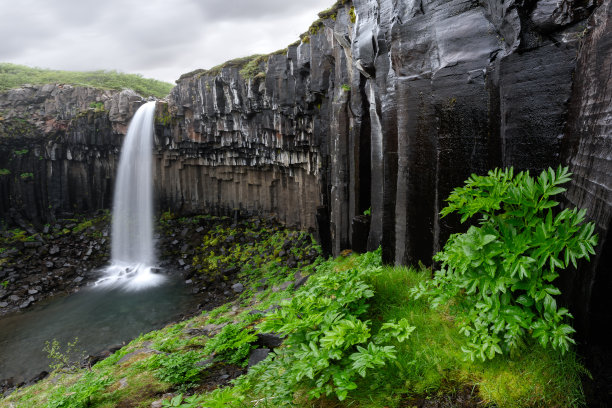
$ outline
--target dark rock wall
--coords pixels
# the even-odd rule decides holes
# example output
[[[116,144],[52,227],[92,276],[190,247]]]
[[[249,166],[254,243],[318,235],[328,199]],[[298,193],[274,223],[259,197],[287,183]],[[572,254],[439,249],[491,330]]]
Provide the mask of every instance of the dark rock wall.
[[[316,107],[300,89],[305,86],[301,78],[291,75],[298,57],[294,47],[292,59],[280,55],[270,57],[267,78],[247,80],[240,77],[237,68],[226,68],[217,76],[191,76],[180,80],[170,96],[168,108],[162,105],[158,117],[158,127],[156,139],[156,186],[162,208],[172,208],[188,211],[230,211],[238,209],[251,213],[263,213],[274,214],[286,224],[314,230],[316,209],[320,204],[319,174],[322,166],[320,155],[316,149],[319,123],[314,119]]]
[[[567,137],[564,144],[564,162],[568,163],[575,176],[565,196],[569,205],[587,209],[587,217],[595,222],[599,236],[599,246],[592,262],[582,264],[578,272],[565,277],[568,295],[572,304],[581,305],[575,312],[582,333],[586,333],[588,338],[609,346],[612,333],[611,315],[612,307],[612,243],[612,181],[612,1],[605,0],[588,21],[588,25],[578,57],[567,125]]]
[[[57,214],[70,212],[84,212],[110,207],[117,157],[127,123],[143,99],[130,91],[115,93],[86,88],[59,85],[27,86],[6,92],[0,98],[0,181],[0,217],[13,221],[24,218],[39,224],[53,221]]]

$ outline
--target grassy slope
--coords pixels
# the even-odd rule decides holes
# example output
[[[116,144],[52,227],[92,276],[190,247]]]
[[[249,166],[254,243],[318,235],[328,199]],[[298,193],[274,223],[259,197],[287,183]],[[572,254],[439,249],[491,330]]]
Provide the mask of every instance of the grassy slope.
[[[114,71],[94,71],[86,72],[54,70],[35,68],[7,63],[0,63],[0,92],[27,84],[37,85],[51,83],[61,83],[82,86],[87,86],[104,89],[120,90],[126,88],[132,89],[143,96],[151,96],[162,98],[168,95],[174,85],[154,79],[147,79],[137,74],[127,74]]]
[[[409,288],[428,277],[428,271],[386,267],[370,283],[375,290],[368,317],[376,324],[389,319],[405,318],[417,328],[407,342],[395,344],[399,353],[397,360],[380,369],[370,371],[345,401],[338,403],[332,396],[315,404],[304,397],[305,393],[296,393],[296,406],[333,406],[378,407],[410,406],[414,398],[448,400],[456,392],[467,387],[478,392],[484,406],[489,403],[499,407],[562,407],[580,406],[582,400],[579,374],[582,369],[571,353],[563,357],[533,344],[514,357],[504,356],[485,363],[465,361],[461,351],[462,337],[458,330],[454,308],[433,311],[423,300],[413,301],[408,294]],[[79,407],[148,406],[166,392],[184,392],[186,388],[160,380],[156,354],[138,354],[121,364],[117,363],[123,355],[148,347],[167,353],[170,359],[177,361],[188,353],[203,352],[208,336],[189,336],[189,332],[213,323],[233,322],[252,326],[260,320],[259,315],[248,314],[251,309],[263,310],[294,293],[290,290],[280,292],[266,291],[244,296],[231,307],[227,305],[184,322],[141,336],[106,360],[96,365],[92,370],[73,373],[58,373],[36,385],[16,392],[5,400],[0,400],[0,407]],[[273,396],[255,395],[252,390],[238,387],[210,394],[201,385],[195,392],[201,406],[256,406],[255,401],[264,399],[264,406],[275,406]],[[360,261],[357,256],[328,261],[328,273],[354,267]],[[78,400],[89,402],[80,406]]]

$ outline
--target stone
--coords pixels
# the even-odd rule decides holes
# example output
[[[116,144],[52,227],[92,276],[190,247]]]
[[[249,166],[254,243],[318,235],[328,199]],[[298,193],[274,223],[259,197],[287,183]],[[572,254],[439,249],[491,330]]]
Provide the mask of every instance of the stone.
[[[293,283],[292,281],[286,281],[279,285],[272,288],[272,292],[276,292],[283,291],[289,288]]]
[[[27,241],[23,243],[26,248],[37,248],[42,246],[42,243],[38,241]]]
[[[128,380],[127,378],[123,378],[118,381],[119,386],[118,389],[122,389],[127,387],[128,385]]]
[[[210,365],[214,362],[214,357],[210,357],[206,359],[198,362],[195,365],[198,367],[206,367]]]
[[[16,302],[20,300],[20,297],[16,295],[11,295],[10,297],[9,295],[9,300],[14,301],[12,302]]]
[[[160,352],[156,350],[149,348],[141,348],[127,354],[122,357],[117,363],[118,364],[123,364],[129,361],[133,358],[140,355],[145,354],[159,354]]]
[[[47,261],[46,260],[45,265],[48,269],[52,269],[54,267],[54,263],[51,261]]]
[[[33,295],[39,293],[39,291],[35,289],[29,289],[28,292],[29,295]]]
[[[259,347],[272,349],[278,347],[283,343],[283,339],[278,335],[274,333],[258,333],[257,336],[257,341],[256,343]]]
[[[34,300],[35,299],[31,297],[29,298],[19,305],[19,308],[22,309],[29,307],[30,305]]]
[[[8,303],[6,302],[0,302],[0,308],[4,308],[8,306]]]
[[[266,359],[270,352],[270,349],[264,348],[259,348],[251,351],[248,361],[248,366],[249,368],[257,364]]]
[[[294,285],[293,288],[296,289],[297,289],[303,286],[308,280],[310,276],[311,275],[307,275],[303,276],[299,273],[297,273],[296,272],[295,277],[296,278],[293,284]]]
[[[242,293],[244,290],[244,285],[241,283],[236,283],[231,286],[232,290],[236,293]]]

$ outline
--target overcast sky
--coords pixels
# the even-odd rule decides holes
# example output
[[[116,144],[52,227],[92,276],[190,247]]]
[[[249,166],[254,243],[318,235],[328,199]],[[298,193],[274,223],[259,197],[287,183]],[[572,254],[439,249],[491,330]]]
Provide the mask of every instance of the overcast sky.
[[[173,83],[182,74],[198,68],[210,68],[226,60],[258,53],[267,53],[283,48],[297,40],[317,17],[317,13],[331,6],[336,0],[56,0],[0,0],[0,61],[44,68],[71,70],[115,70],[128,73],[135,73]]]

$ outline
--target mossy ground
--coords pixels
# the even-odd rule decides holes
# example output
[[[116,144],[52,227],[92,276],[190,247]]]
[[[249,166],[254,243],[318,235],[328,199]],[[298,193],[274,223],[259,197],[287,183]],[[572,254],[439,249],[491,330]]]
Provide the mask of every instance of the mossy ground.
[[[202,313],[188,320],[142,335],[94,367],[73,372],[56,372],[38,384],[17,391],[0,402],[1,407],[150,407],[152,402],[162,399],[170,406],[170,399],[175,396],[175,406],[237,406],[275,406],[273,396],[256,395],[247,388],[233,387],[229,381],[245,371],[241,366],[224,360],[222,353],[213,354],[213,359],[208,359],[212,339],[230,325],[237,326],[236,337],[247,337],[265,316],[263,311],[294,295],[291,286],[283,290],[273,284],[265,288],[257,287],[263,276],[279,282],[300,270],[304,273],[317,273],[314,265],[324,263],[326,273],[352,268],[359,264],[359,256],[352,255],[288,269],[274,263],[275,250],[269,251],[270,245],[282,248],[277,231],[270,232],[259,249],[273,262],[259,262],[247,267],[243,253],[254,259],[254,254],[243,249],[230,251],[222,258],[216,254],[210,258],[224,264],[237,261],[248,271],[255,270],[257,279],[244,279],[247,290],[237,299],[214,310]],[[307,391],[295,393],[294,406],[411,407],[484,406],[495,407],[569,407],[584,405],[579,376],[585,372],[573,354],[560,355],[531,343],[515,356],[502,356],[485,363],[466,361],[460,347],[464,340],[457,326],[462,312],[456,304],[440,310],[432,310],[426,301],[411,299],[409,289],[423,280],[430,279],[430,271],[387,266],[371,282],[375,290],[368,313],[374,326],[388,320],[405,318],[416,328],[407,342],[395,344],[398,358],[381,369],[371,370],[344,402],[340,402],[330,397],[312,401],[305,396]],[[220,241],[231,241],[241,237],[229,226],[218,228]],[[213,238],[209,233],[203,240],[199,257],[205,256]],[[193,401],[201,401],[190,405],[187,398],[191,393]],[[248,227],[241,234],[247,234],[253,229]],[[184,377],[172,375],[177,373],[188,373]],[[180,378],[190,378],[190,382],[182,382]],[[218,385],[226,388],[213,391]]]

